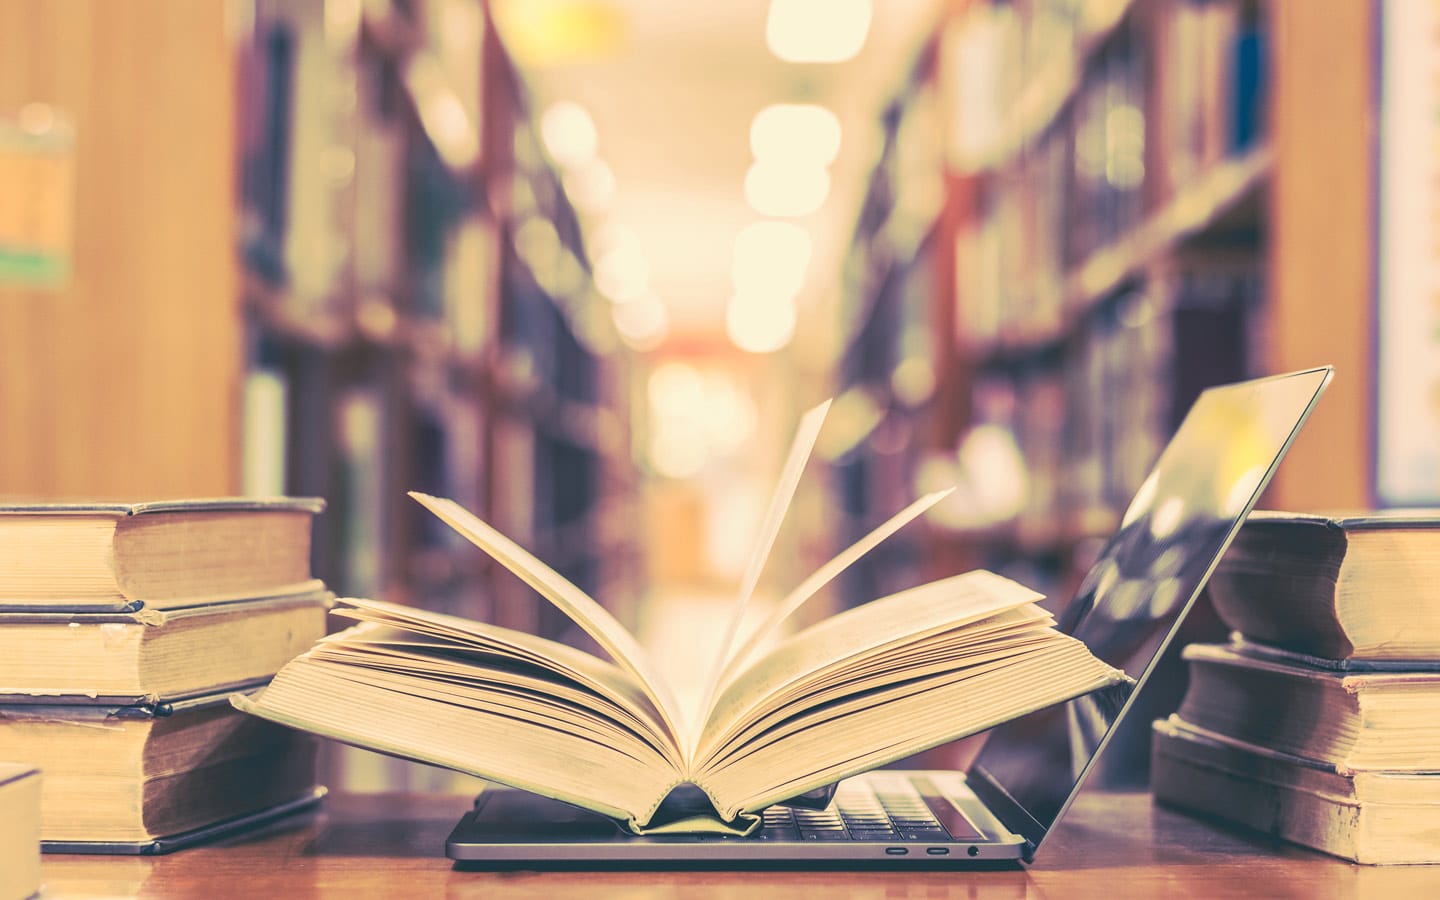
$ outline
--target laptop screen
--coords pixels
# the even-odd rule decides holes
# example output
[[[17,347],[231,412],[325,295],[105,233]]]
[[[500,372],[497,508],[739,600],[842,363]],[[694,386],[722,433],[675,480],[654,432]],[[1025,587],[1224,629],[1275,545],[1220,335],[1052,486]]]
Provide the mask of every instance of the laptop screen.
[[[1137,684],[1089,695],[992,729],[969,774],[973,788],[1015,829],[1036,845],[1071,801],[1217,563],[1328,382],[1332,370],[1323,368],[1208,389],[1198,398],[1130,504],[1120,526],[1059,618],[1061,629],[1084,641],[1099,658],[1125,671]]]

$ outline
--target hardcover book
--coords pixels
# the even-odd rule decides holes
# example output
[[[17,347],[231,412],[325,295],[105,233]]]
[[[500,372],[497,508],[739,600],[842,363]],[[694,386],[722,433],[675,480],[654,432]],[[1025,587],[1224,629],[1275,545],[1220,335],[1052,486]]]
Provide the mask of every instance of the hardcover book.
[[[1330,765],[1206,732],[1174,717],[1154,722],[1152,785],[1157,801],[1239,824],[1340,857],[1367,864],[1440,863],[1440,839],[1436,838],[1440,814],[1440,775],[1432,773],[1373,772],[1344,773]]]
[[[323,501],[305,498],[231,499],[121,504],[60,503],[0,505],[0,610],[134,611],[142,608],[161,609],[324,588],[310,573],[311,520],[323,509]]]
[[[1336,660],[1430,661],[1440,657],[1440,603],[1425,602],[1440,572],[1440,511],[1394,511],[1343,516],[1254,511],[1210,580],[1209,592],[1219,618],[1245,638],[1315,657]]]
[[[701,705],[680,707],[634,638],[606,609],[517,545],[452,501],[414,493],[414,498],[566,613],[609,657],[488,624],[362,599],[341,600],[334,613],[360,622],[292,661],[258,695],[233,697],[235,706],[262,717],[374,750],[456,769],[604,813],[638,833],[681,831],[749,833],[769,806],[1038,709],[1123,681],[1125,675],[1093,657],[1084,644],[1056,630],[1051,616],[1036,605],[1039,595],[1001,576],[980,570],[932,582],[853,608],[785,637],[784,623],[814,594],[855,560],[942,497],[939,493],[915,502],[805,579],[760,625],[742,634],[740,623],[824,417],[823,405],[805,416],[762,527]]]
[[[66,852],[139,852],[154,842],[313,796],[316,789],[316,740],[306,735],[246,716],[232,709],[223,693],[148,705],[128,706],[26,703],[0,707],[0,757],[42,767],[40,837],[46,850],[65,848]]]

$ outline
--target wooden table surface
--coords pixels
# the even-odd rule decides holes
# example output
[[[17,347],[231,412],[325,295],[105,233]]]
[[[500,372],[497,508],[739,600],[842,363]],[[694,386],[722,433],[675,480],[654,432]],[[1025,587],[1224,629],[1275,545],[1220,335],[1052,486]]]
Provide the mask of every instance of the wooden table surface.
[[[153,858],[47,855],[44,860],[45,897],[348,897],[427,897],[546,898],[579,895],[653,899],[673,897],[760,900],[767,897],[950,898],[1249,896],[1309,898],[1440,896],[1440,867],[1362,867],[1256,836],[1207,824],[1156,806],[1143,794],[1094,794],[1081,797],[1030,866],[1002,871],[780,871],[490,873],[454,870],[443,854],[444,839],[470,799],[438,795],[337,795],[326,799],[322,812],[245,838]]]

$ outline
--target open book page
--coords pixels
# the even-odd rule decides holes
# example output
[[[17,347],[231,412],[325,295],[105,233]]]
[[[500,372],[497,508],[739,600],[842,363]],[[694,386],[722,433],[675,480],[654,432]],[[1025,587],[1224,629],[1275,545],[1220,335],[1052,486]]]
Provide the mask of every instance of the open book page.
[[[482,550],[498,561],[566,614],[606,651],[623,668],[632,674],[662,717],[668,729],[677,736],[682,734],[682,712],[666,687],[656,676],[642,648],[632,635],[602,606],[562,576],[511,540],[453,501],[411,491],[411,496]]]
[[[842,712],[828,707],[803,716],[787,736],[749,749],[717,770],[705,774],[706,787],[722,801],[718,805],[722,817],[760,808],[974,733],[1037,710],[1126,680],[1124,674],[1095,658],[1081,642],[1052,630],[1042,649],[1032,649],[1004,663],[924,680],[919,691],[905,685],[870,698],[859,698]]]
[[[664,757],[664,747],[642,721],[625,710],[550,672],[530,670],[522,665],[507,666],[502,663],[481,667],[453,662],[433,653],[443,642],[415,642],[391,628],[370,624],[359,626],[347,641],[320,643],[310,654],[310,659],[345,666],[349,677],[413,696],[518,719],[585,737],[653,765],[675,762]]]
[[[761,623],[731,655],[719,679],[715,693],[721,693],[727,684],[751,657],[779,632],[780,626],[822,588],[875,547],[953,492],[953,488],[929,494],[919,499],[888,520],[814,572],[780,602],[770,617]]]
[[[983,570],[978,570],[916,587],[832,616],[787,640],[771,652],[739,673],[716,699],[704,724],[697,759],[705,758],[714,741],[748,711],[763,702],[768,695],[799,678],[852,657],[903,641],[913,641],[1038,600],[1042,596],[1008,579]]]
[[[749,753],[809,724],[845,715],[850,711],[928,688],[938,681],[972,677],[1005,665],[1028,653],[1044,650],[1059,634],[1052,629],[1053,619],[1032,605],[1005,611],[980,623],[981,627],[941,633],[914,644],[903,644],[830,667],[811,677],[794,680],[739,717],[724,733],[711,735],[710,749],[700,767],[723,766],[729,758]]]
[[[618,666],[567,645],[494,625],[373,600],[342,599],[332,614],[384,627],[378,630],[351,629],[320,641],[312,653],[333,658],[342,650],[352,658],[365,652],[405,658],[404,667],[434,676],[480,683],[486,679],[504,679],[507,663],[554,673],[557,690],[569,681],[591,694],[589,703],[643,734],[678,768],[682,767],[677,739],[665,726],[657,709],[633,676]]]
[[[236,694],[230,703],[245,712],[371,750],[450,768],[592,809],[632,824],[659,804],[677,775],[656,754],[646,754],[641,743],[616,746],[564,728],[547,726],[493,703],[495,695],[460,700],[463,689],[327,661],[305,654],[285,666],[265,689],[253,697]]]
[[[794,495],[801,476],[811,454],[832,401],[828,400],[805,413],[802,418],[781,471],[780,477],[750,556],[732,614],[707,681],[701,711],[708,709],[714,698],[720,679],[731,657],[734,643],[749,603]],[[692,731],[686,742],[686,747],[693,747],[693,739],[698,736],[699,721],[703,719],[703,712],[692,725]]]

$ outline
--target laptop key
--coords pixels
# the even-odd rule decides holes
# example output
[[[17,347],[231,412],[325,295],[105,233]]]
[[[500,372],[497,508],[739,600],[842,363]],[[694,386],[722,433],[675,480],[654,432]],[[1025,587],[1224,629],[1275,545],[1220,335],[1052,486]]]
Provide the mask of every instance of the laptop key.
[[[800,838],[804,841],[842,841],[851,839],[849,834],[843,829],[826,829],[802,830]]]

